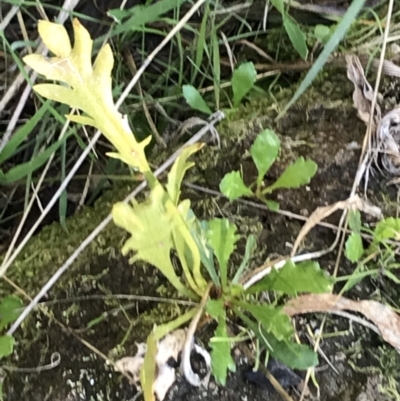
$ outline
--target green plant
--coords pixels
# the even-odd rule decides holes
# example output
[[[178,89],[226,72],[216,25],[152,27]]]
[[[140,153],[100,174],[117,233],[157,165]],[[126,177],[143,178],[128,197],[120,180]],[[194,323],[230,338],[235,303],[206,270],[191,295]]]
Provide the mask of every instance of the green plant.
[[[22,307],[22,303],[21,299],[13,295],[9,295],[0,300],[0,331],[2,330],[11,323],[18,317]],[[12,353],[15,342],[13,337],[9,335],[2,335],[0,338],[0,358],[10,355]]]
[[[231,102],[233,108],[238,107],[243,99],[253,87],[256,79],[256,71],[253,62],[247,62],[240,65],[234,72],[232,76],[231,83],[233,95]],[[182,88],[182,92],[186,101],[192,108],[208,115],[212,114],[212,111],[198,90],[191,85],[184,85]]]
[[[308,55],[308,50],[304,34],[295,19],[291,17],[288,13],[287,6],[285,9],[285,0],[271,0],[272,5],[281,13],[283,22],[283,26],[293,45],[293,46],[300,56],[305,60]]]
[[[74,20],[75,45],[71,46],[66,30],[60,25],[44,21],[39,22],[39,32],[44,42],[55,56],[48,59],[36,54],[24,57],[24,61],[33,69],[51,80],[62,82],[62,84],[39,84],[34,87],[35,91],[44,97],[83,111],[84,115],[67,115],[70,120],[95,127],[100,130],[117,150],[108,155],[121,160],[144,175],[150,190],[149,198],[141,203],[134,201],[130,204],[118,203],[113,206],[112,215],[115,223],[131,234],[121,250],[123,254],[134,252],[131,262],[138,260],[146,261],[160,270],[180,294],[194,300],[201,300],[199,306],[191,309],[175,320],[154,328],[147,340],[147,351],[141,373],[141,381],[146,401],[155,399],[152,386],[155,379],[155,357],[157,350],[157,341],[176,328],[193,319],[189,331],[194,330],[200,316],[207,312],[218,324],[212,344],[212,370],[219,383],[225,383],[227,372],[235,368],[230,352],[227,317],[235,315],[241,319],[273,356],[293,367],[303,369],[317,364],[317,355],[306,346],[294,342],[294,329],[289,317],[284,314],[279,304],[265,305],[256,294],[274,289],[278,295],[295,295],[299,292],[325,292],[331,290],[332,280],[313,261],[296,265],[289,261],[279,270],[275,269],[255,285],[248,288],[244,285],[252,273],[249,269],[249,262],[257,241],[251,234],[247,239],[246,250],[240,265],[236,268],[229,263],[239,237],[235,225],[225,219],[214,219],[210,221],[199,221],[192,212],[189,199],[180,200],[181,184],[186,171],[194,164],[187,159],[204,146],[200,143],[185,147],[169,172],[167,185],[163,186],[153,174],[146,157],[145,148],[150,143],[150,137],[138,143],[127,122],[114,105],[111,89],[111,72],[113,65],[113,57],[109,45],[105,45],[99,52],[93,67],[91,60],[92,40],[78,20]],[[277,157],[279,150],[279,141],[273,131],[265,131],[257,139],[251,150],[252,156],[259,172],[256,184],[256,195],[261,197],[277,188],[294,187],[308,182],[316,168],[315,163],[300,159],[287,169],[276,183],[262,190],[263,177]],[[235,79],[234,104],[238,104],[254,81]],[[173,266],[171,258],[172,252],[179,258],[180,270]],[[252,70],[250,66],[244,66],[245,76]],[[270,154],[263,158],[262,153],[267,149]],[[190,333],[187,342],[191,343]]]
[[[358,14],[364,5],[365,0],[354,0],[351,4],[341,20],[338,24],[334,32],[330,36],[321,52],[315,62],[302,81],[291,99],[280,113],[277,118],[278,119],[285,115],[287,111],[303,94],[313,81],[317,75],[322,69],[327,60],[334,51],[340,42],[345,36],[346,33],[356,18]]]
[[[361,222],[361,216],[359,211],[352,211],[349,216],[349,226],[352,232],[346,241],[345,250],[345,255],[350,262],[356,263],[357,267],[350,276],[344,276],[337,278],[337,281],[346,281],[342,291],[343,292],[348,290],[361,281],[365,277],[382,275],[388,278],[397,284],[400,284],[400,280],[392,271],[399,269],[400,265],[396,259],[396,252],[397,246],[394,242],[399,240],[400,236],[400,219],[392,217],[385,218],[378,222],[374,229],[363,226]],[[365,248],[362,236],[362,232],[369,235],[373,238],[369,245]]]
[[[13,295],[9,295],[1,299],[0,304],[0,331],[4,330],[9,324],[16,320],[20,313],[23,306],[21,299]],[[15,340],[13,336],[6,334],[0,336],[0,359],[12,354],[15,344]],[[0,383],[0,399],[3,399],[2,383]]]
[[[258,173],[256,181],[248,186],[244,183],[242,175],[240,171],[233,171],[225,175],[220,184],[220,190],[231,201],[243,196],[253,196],[261,200],[272,210],[276,210],[280,207],[277,202],[267,199],[267,196],[277,189],[292,188],[296,188],[308,184],[316,172],[317,168],[316,163],[310,160],[306,160],[302,157],[298,158],[293,164],[289,165],[277,180],[272,185],[264,186],[264,177],[278,157],[280,149],[280,138],[271,130],[267,129],[258,135],[250,150],[250,154],[257,169]]]

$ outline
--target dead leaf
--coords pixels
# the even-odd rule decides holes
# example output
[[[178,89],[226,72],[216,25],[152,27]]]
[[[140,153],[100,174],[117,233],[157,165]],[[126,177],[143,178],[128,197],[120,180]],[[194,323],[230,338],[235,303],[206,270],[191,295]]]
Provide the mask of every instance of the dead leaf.
[[[366,318],[375,324],[379,331],[383,339],[400,352],[400,316],[389,307],[378,302],[371,300],[354,301],[334,294],[309,294],[292,299],[286,303],[283,309],[284,313],[290,316],[306,313],[325,312],[331,312],[349,310],[363,314]]]
[[[347,77],[353,82],[355,89],[353,93],[353,97],[354,107],[357,109],[360,119],[368,125],[370,118],[371,108],[374,91],[373,89],[365,77],[364,70],[359,59],[356,55],[346,55],[347,73]],[[373,117],[374,129],[375,129],[379,122],[381,117],[381,111],[379,105],[375,105],[375,108]]]
[[[158,342],[156,360],[157,371],[156,378],[153,385],[153,391],[159,401],[163,401],[168,391],[175,381],[176,378],[175,369],[167,364],[171,357],[177,362],[179,353],[181,353],[185,343],[187,335],[187,329],[177,329],[164,337]],[[131,378],[133,383],[138,386],[140,376],[140,372],[143,366],[147,345],[144,343],[137,344],[138,351],[135,356],[129,357],[125,357],[117,361],[114,366],[115,370],[124,374]],[[205,385],[207,384],[211,373],[211,358],[208,352],[203,348],[195,344],[192,336],[191,347],[188,352],[190,354],[193,349],[204,358],[209,373],[199,383]]]
[[[115,362],[114,369],[118,372],[120,372],[132,378],[132,380],[135,384],[139,382],[140,375],[140,371],[143,365],[144,360],[144,356],[136,355],[132,357],[125,357]]]
[[[310,216],[300,231],[293,246],[291,254],[292,256],[295,255],[300,245],[303,240],[313,227],[314,227],[318,224],[323,220],[338,210],[342,210],[346,209],[353,210],[359,210],[370,215],[374,216],[375,218],[380,219],[383,217],[382,212],[380,208],[372,205],[367,202],[359,197],[357,194],[346,200],[337,202],[331,205],[326,206],[317,208]]]
[[[393,175],[399,176],[400,174],[400,108],[395,108],[386,114],[381,120],[378,126],[376,137],[377,138],[377,142],[375,151],[381,155],[381,160],[383,168],[389,173]]]

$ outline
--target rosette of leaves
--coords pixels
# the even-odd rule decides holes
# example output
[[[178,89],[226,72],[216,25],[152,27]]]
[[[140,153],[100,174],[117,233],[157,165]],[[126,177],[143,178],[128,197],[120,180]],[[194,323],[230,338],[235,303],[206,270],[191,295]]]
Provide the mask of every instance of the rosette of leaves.
[[[288,166],[276,181],[270,185],[264,186],[264,180],[265,176],[278,157],[280,149],[280,139],[272,130],[266,129],[259,134],[250,149],[250,153],[258,172],[256,181],[250,185],[246,185],[243,180],[241,171],[233,171],[225,175],[220,184],[220,190],[231,201],[239,198],[243,196],[250,196],[258,198],[262,201],[272,210],[276,210],[280,207],[278,203],[269,199],[268,196],[277,189],[297,188],[303,185],[308,184],[317,171],[317,166],[315,162],[311,160],[307,160],[302,157],[298,158],[295,162]]]
[[[228,328],[228,319],[238,318],[254,333],[262,346],[266,348],[270,355],[292,368],[301,369],[306,369],[317,364],[318,360],[316,353],[304,344],[299,344],[294,341],[295,334],[291,318],[283,313],[281,305],[271,305],[259,300],[258,294],[267,291],[274,291],[277,295],[294,297],[302,293],[324,293],[332,290],[334,279],[328,275],[322,270],[317,262],[309,261],[297,264],[289,261],[280,269],[272,269],[271,273],[252,286],[244,290],[244,284],[250,273],[250,263],[252,255],[257,246],[256,239],[252,234],[247,237],[244,255],[239,266],[231,266],[230,259],[236,248],[236,243],[240,237],[237,232],[236,226],[227,219],[214,219],[208,222],[203,221],[194,226],[193,234],[199,247],[203,265],[205,266],[214,285],[211,292],[215,295],[206,303],[206,311],[218,324],[210,343],[212,350],[211,357],[213,373],[219,383],[225,384],[228,372],[235,370],[235,364],[231,354],[231,340]]]

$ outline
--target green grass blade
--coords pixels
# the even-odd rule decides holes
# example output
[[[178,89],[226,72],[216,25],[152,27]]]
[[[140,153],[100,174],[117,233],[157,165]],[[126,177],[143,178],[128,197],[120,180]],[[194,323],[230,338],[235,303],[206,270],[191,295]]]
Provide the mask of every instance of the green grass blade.
[[[49,106],[52,101],[48,100],[41,107],[32,118],[21,127],[11,138],[0,153],[0,164],[14,155],[15,151],[22,142],[25,141],[28,136],[43,117]]]
[[[196,51],[195,64],[197,68],[194,68],[192,72],[192,83],[195,80],[197,73],[201,68],[201,65],[203,61],[204,52],[207,45],[206,40],[206,31],[209,12],[209,3],[206,3],[204,13],[199,32],[198,31],[197,42]]]
[[[280,119],[287,111],[300,97],[310,85],[321,70],[329,57],[344,37],[347,31],[364,5],[365,0],[354,0],[338,25],[335,31],[312,67],[308,72],[306,76],[291,99],[282,111],[278,115],[277,119]]]
[[[133,7],[127,10],[116,9],[108,11],[108,14],[119,20],[121,20],[126,17],[131,16],[128,20],[124,22],[113,30],[112,36],[132,30],[142,30],[142,27],[147,23],[156,21],[162,15],[187,2],[189,0],[162,0],[149,5],[141,5]]]
[[[36,156],[31,160],[25,163],[23,163],[11,169],[6,173],[0,172],[0,184],[8,184],[19,180],[25,177],[43,165],[50,157],[62,144],[66,139],[66,135],[64,138],[58,141]]]
[[[216,107],[215,105],[216,110],[218,110],[220,106],[220,78],[221,80],[220,58],[219,45],[218,40],[217,33],[214,29],[212,37],[213,59],[212,63],[213,65],[214,91],[215,99]]]

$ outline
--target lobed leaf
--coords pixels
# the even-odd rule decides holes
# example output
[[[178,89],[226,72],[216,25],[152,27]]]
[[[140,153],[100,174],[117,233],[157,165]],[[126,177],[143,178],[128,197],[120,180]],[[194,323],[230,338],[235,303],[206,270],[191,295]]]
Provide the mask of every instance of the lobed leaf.
[[[294,332],[293,326],[289,317],[282,312],[281,308],[269,305],[258,305],[245,302],[241,302],[240,306],[249,312],[261,325],[267,332],[272,334],[278,340],[288,340],[293,336]]]
[[[212,372],[215,377],[217,382],[223,386],[225,386],[227,377],[228,370],[232,372],[236,371],[236,366],[234,361],[231,355],[231,350],[228,333],[227,334],[226,315],[224,310],[223,313],[218,320],[218,325],[214,333],[214,337],[210,341],[210,345],[212,349],[211,356],[211,360]]]
[[[304,344],[299,344],[287,341],[280,341],[271,333],[266,332],[260,325],[250,319],[243,313],[238,308],[234,308],[235,313],[237,314],[246,325],[249,328],[253,331],[262,345],[266,347],[271,356],[279,360],[292,369],[298,369],[305,370],[310,367],[318,365],[318,356],[314,351]]]
[[[151,191],[148,201],[139,204],[135,201],[132,206],[122,203],[117,203],[113,206],[112,211],[113,219],[116,225],[123,228],[132,235],[125,243],[121,251],[125,255],[132,251],[136,253],[130,260],[131,264],[136,260],[142,260],[156,266],[167,278],[176,289],[182,294],[186,296],[193,297],[193,293],[182,283],[176,273],[170,258],[171,250],[173,249],[172,226],[171,218],[166,212],[163,203],[163,199],[164,192],[160,185]]]
[[[68,57],[71,52],[71,45],[69,37],[67,32],[65,28],[62,24],[55,24],[45,20],[41,20],[38,24],[38,28],[39,34],[45,44],[50,51],[57,56],[61,58]]]
[[[389,217],[378,222],[375,228],[373,235],[373,243],[382,242],[389,239],[400,240],[400,218]]]

